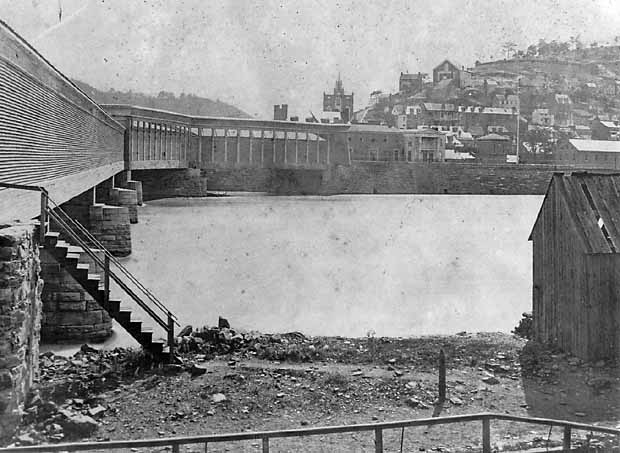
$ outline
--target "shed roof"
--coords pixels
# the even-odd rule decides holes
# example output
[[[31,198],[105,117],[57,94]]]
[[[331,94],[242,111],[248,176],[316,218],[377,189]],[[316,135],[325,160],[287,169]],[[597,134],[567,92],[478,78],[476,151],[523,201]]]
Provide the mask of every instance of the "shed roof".
[[[532,233],[537,227],[544,204],[549,201],[552,186],[555,190],[558,196],[563,198],[569,211],[568,215],[582,240],[585,254],[607,254],[620,252],[620,174],[602,174],[581,172],[571,174],[555,173],[552,178],[533,228]]]
[[[620,141],[600,140],[571,139],[570,139],[569,143],[579,151],[586,152],[601,152],[620,153]]]

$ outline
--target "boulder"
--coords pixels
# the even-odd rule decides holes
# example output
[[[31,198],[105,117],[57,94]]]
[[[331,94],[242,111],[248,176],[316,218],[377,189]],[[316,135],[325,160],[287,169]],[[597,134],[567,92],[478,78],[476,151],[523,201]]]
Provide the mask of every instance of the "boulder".
[[[98,424],[92,417],[85,415],[71,412],[67,410],[61,410],[60,413],[62,416],[58,422],[63,429],[64,433],[69,437],[76,438],[80,438],[87,437],[94,433],[98,428]]]

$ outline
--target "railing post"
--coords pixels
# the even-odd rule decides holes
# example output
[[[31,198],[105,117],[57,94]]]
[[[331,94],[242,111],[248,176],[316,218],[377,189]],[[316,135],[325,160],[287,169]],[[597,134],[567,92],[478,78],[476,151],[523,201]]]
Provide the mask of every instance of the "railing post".
[[[262,452],[265,453],[269,453],[269,437],[263,437],[262,440]]]
[[[110,294],[110,259],[108,254],[106,252],[104,262],[104,308],[107,310],[109,306]]]
[[[45,240],[45,236],[47,232],[48,212],[48,195],[47,190],[42,188],[41,191],[41,203],[40,224],[39,237],[40,241],[40,245],[43,245]]]
[[[172,363],[174,359],[174,321],[170,312],[168,312],[167,315],[168,327],[167,332],[169,352],[169,362]]]
[[[172,452],[175,453],[179,453],[180,451],[180,449],[179,444],[173,444],[172,447]]]
[[[568,453],[571,449],[571,434],[572,434],[570,426],[564,426],[563,439],[563,451]]]
[[[380,428],[376,428],[375,431],[375,453],[383,453],[383,440],[382,429]]]
[[[439,371],[438,394],[438,398],[441,403],[445,402],[446,396],[446,373],[445,354],[443,349],[440,349],[439,358]]]
[[[483,453],[491,453],[490,432],[490,418],[486,415],[482,420],[482,445]]]

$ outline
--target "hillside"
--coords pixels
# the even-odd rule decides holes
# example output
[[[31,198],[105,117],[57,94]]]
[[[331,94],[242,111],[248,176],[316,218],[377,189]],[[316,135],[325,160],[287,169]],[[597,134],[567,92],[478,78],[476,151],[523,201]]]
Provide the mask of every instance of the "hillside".
[[[163,91],[156,96],[130,91],[126,92],[118,91],[112,89],[108,91],[102,91],[84,82],[77,80],[72,80],[77,86],[94,100],[101,104],[127,104],[171,111],[190,115],[203,116],[233,117],[236,118],[250,118],[249,114],[231,105],[218,100],[214,101],[210,99],[201,97],[191,94],[182,94],[178,97],[172,93]]]

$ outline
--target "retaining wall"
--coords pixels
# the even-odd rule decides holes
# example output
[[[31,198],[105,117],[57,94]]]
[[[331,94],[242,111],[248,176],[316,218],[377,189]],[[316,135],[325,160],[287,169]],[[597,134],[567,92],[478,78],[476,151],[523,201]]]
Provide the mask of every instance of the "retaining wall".
[[[41,292],[43,283],[39,276],[40,267],[38,246],[34,235],[36,228],[32,225],[21,225],[0,228],[0,439],[10,437],[19,423],[27,394],[38,372],[39,339],[41,314]]]
[[[500,194],[505,195],[544,194],[552,174],[558,171],[575,171],[575,168],[540,164],[526,165],[494,164],[433,163],[376,162],[357,162],[352,165],[333,165],[325,169],[228,168],[208,169],[186,171],[172,170],[168,171],[156,170],[132,171],[133,177],[142,181],[145,199],[152,199],[179,196],[205,196],[207,180],[209,191],[239,191],[262,192],[284,195],[312,195],[392,193],[431,194]]]

